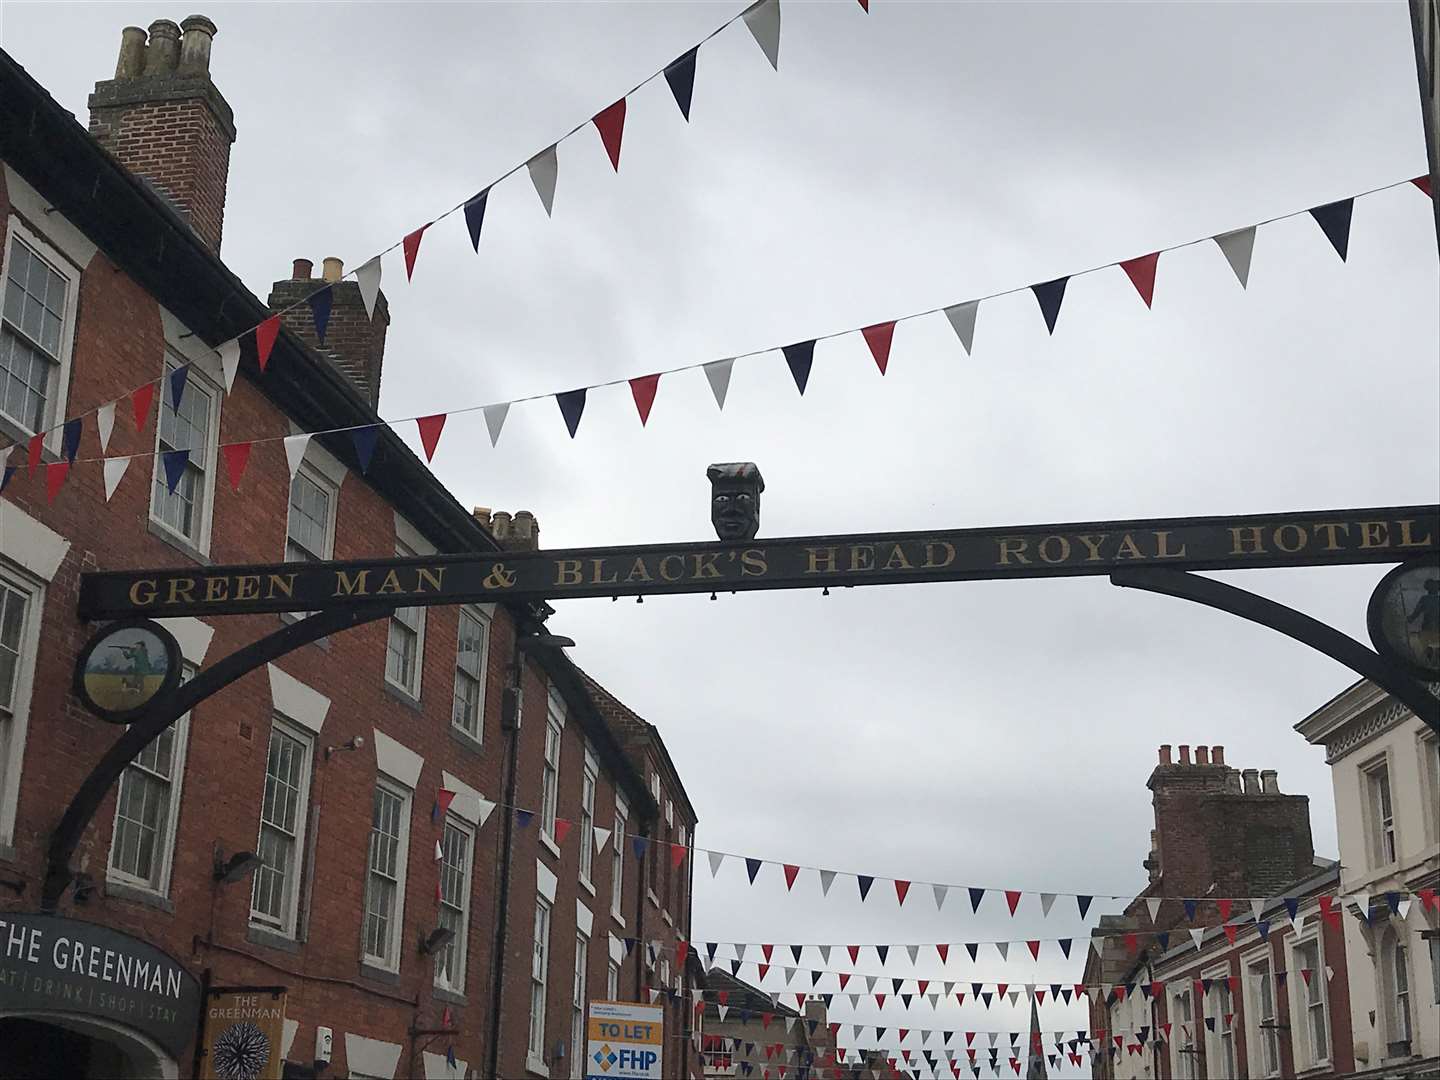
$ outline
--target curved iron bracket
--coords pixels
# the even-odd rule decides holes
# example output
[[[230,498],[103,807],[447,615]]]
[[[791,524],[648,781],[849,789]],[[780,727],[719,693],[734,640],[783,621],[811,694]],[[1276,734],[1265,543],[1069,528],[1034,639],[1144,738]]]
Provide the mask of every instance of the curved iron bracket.
[[[144,717],[131,723],[90,772],[76,792],[51,837],[39,910],[53,914],[63,893],[75,876],[69,865],[75,850],[104,798],[127,766],[145,747],[185,713],[247,673],[306,644],[335,633],[390,615],[395,605],[383,604],[358,608],[339,608],[322,611],[286,626],[230,654],[163,697],[155,699]]]
[[[1419,681],[1402,672],[1371,649],[1339,631],[1292,608],[1231,585],[1189,572],[1169,569],[1139,568],[1114,571],[1109,577],[1112,584],[1185,599],[1221,610],[1267,627],[1307,645],[1346,666],[1393,695],[1436,732],[1440,734],[1440,699]]]

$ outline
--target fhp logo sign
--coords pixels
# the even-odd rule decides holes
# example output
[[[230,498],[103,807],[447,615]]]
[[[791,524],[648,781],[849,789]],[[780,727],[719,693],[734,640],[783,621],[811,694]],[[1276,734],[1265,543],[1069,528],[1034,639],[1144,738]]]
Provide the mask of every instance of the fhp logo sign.
[[[586,1080],[662,1080],[663,1042],[663,1012],[662,1008],[621,1002],[593,1001],[589,1005],[588,1040],[585,1060]]]

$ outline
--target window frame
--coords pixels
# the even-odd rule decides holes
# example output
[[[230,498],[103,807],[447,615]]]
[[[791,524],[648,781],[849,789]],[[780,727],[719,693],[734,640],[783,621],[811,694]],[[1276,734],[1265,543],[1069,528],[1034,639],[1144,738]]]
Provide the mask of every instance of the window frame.
[[[147,512],[149,524],[164,536],[207,557],[210,552],[223,391],[198,364],[183,356],[167,344],[158,387],[156,413],[154,420],[153,455]],[[198,463],[193,447],[186,468],[196,467],[201,477],[201,489],[194,500],[196,519],[194,536],[189,536],[174,527],[157,514],[156,500],[161,490],[168,492],[161,455],[162,416],[167,408],[174,412],[170,392],[169,377],[173,370],[183,366],[189,368],[181,403],[194,393],[202,393],[208,400],[206,442],[201,459]]]
[[[1364,810],[1363,817],[1366,827],[1366,842],[1372,870],[1395,865],[1399,855],[1398,825],[1395,814],[1393,776],[1388,753],[1383,753],[1359,766],[1363,788]],[[1383,805],[1389,802],[1389,813],[1386,817]]]
[[[1242,996],[1245,1006],[1248,1075],[1257,1078],[1279,1077],[1281,1068],[1279,1036],[1278,1019],[1278,1003],[1275,991],[1273,958],[1267,944],[1261,948],[1242,956]],[[1270,1000],[1269,1016],[1265,1015],[1262,1005],[1267,992]],[[1271,1063],[1266,1069],[1265,1051],[1268,1047]],[[1254,972],[1258,966],[1264,969],[1259,976]],[[1268,1021],[1272,1026],[1262,1026]]]
[[[566,719],[565,703],[557,688],[552,685],[547,693],[546,729],[542,752],[542,779],[541,838],[552,853],[558,856],[559,846],[554,838],[562,760],[563,736]]]
[[[1197,1037],[1201,1033],[1195,1031],[1194,999],[1193,988],[1187,985],[1184,989],[1173,994],[1171,1003],[1172,1031],[1170,1042],[1172,1046],[1173,1071],[1178,1080],[1194,1080],[1198,1075]],[[1187,1015],[1181,1018],[1179,1005],[1183,1000]],[[1176,1039],[1174,1032],[1175,1027],[1180,1027],[1180,1037]],[[1186,1048],[1181,1043],[1188,1038],[1189,1053],[1185,1052]],[[1187,1028],[1192,1032],[1189,1036],[1184,1035]]]
[[[596,800],[599,782],[598,760],[587,743],[584,752],[584,766],[581,785],[579,832],[580,849],[578,862],[580,883],[593,895],[595,891],[594,880],[594,847],[593,836]]]
[[[548,1003],[548,985],[549,941],[553,927],[553,904],[542,895],[536,895],[534,937],[532,948],[532,966],[530,983],[529,1030],[527,1045],[527,1067],[544,1075],[549,1075],[544,1061],[545,1039],[545,1014]]]
[[[620,988],[620,982],[622,971],[621,964],[610,956],[607,960],[607,999],[614,1001],[619,1000]]]
[[[18,812],[18,801],[33,694],[35,666],[40,645],[46,590],[44,583],[12,562],[0,557],[0,584],[21,596],[25,606],[19,636],[19,649],[7,717],[0,710],[0,849],[13,843],[14,828]]]
[[[1298,934],[1289,941],[1288,966],[1292,998],[1291,1007],[1292,1049],[1295,1055],[1297,1072],[1330,1066],[1332,1058],[1333,1035],[1331,1027],[1328,996],[1324,968],[1324,943],[1318,925],[1312,925],[1309,929]],[[1316,991],[1325,1036],[1326,1050],[1324,1057],[1316,1055],[1314,1046],[1311,989]],[[1315,949],[1316,962],[1308,985],[1301,972],[1305,965],[1297,962],[1298,952],[1312,945]]]
[[[1219,1071],[1214,1074],[1224,1080],[1234,1080],[1239,1074],[1239,1063],[1233,1023],[1227,1028],[1223,1020],[1227,1010],[1233,1016],[1238,1010],[1230,986],[1231,969],[1228,962],[1201,972],[1201,978],[1211,980],[1211,991],[1217,994],[1218,1010],[1213,1014],[1215,1021],[1215,1031],[1206,1031],[1206,1075],[1210,1077],[1212,1063]],[[1211,1005],[1207,993],[1206,1010]],[[1212,1050],[1211,1036],[1215,1044]],[[1228,1064],[1228,1072],[1223,1070]],[[1229,1009],[1225,1008],[1228,999]]]
[[[467,738],[478,744],[483,744],[484,738],[486,696],[486,685],[488,674],[488,656],[490,649],[494,605],[471,605],[462,605],[457,615],[456,639],[455,677],[457,682],[461,675],[467,678],[476,678],[478,686],[473,731],[456,721],[456,706],[460,696],[452,690],[451,725]],[[466,617],[474,619],[480,627],[480,642],[477,673],[465,672],[461,666],[461,628]]]
[[[60,331],[59,354],[48,389],[41,430],[46,432],[42,443],[51,454],[59,455],[63,435],[62,424],[66,414],[73,361],[73,348],[77,323],[78,301],[83,268],[34,230],[14,212],[7,215],[5,244],[0,254],[0,321],[3,321],[4,294],[7,290],[15,242],[21,242],[66,282],[65,310]],[[6,413],[0,412],[0,427],[21,442],[38,433]],[[19,329],[20,335],[28,342],[29,336]]]
[[[1422,782],[1425,812],[1421,814],[1427,822],[1428,839],[1431,844],[1440,844],[1440,736],[1421,725],[1417,735],[1418,751],[1421,766]],[[1440,1001],[1440,992],[1437,992],[1437,1001]]]
[[[365,880],[362,897],[361,953],[362,963],[385,971],[398,972],[403,951],[404,906],[410,841],[410,822],[413,815],[414,791],[386,773],[377,773],[372,798],[372,826],[367,847]],[[390,916],[384,956],[368,951],[371,879],[378,874],[373,865],[375,831],[373,820],[374,798],[381,790],[400,801],[398,824],[396,872],[393,882],[395,893],[394,909]]]
[[[447,813],[442,826],[441,844],[443,853],[446,833],[452,829],[461,835],[465,862],[461,884],[461,905],[458,909],[443,898],[443,881],[438,905],[439,911],[459,910],[459,929],[451,943],[436,956],[432,980],[435,987],[457,994],[465,993],[468,952],[468,943],[473,877],[476,828],[469,822],[451,813]],[[458,974],[442,977],[439,966],[447,960],[458,970]],[[437,865],[443,879],[444,857]]]
[[[589,978],[588,965],[591,936],[577,928],[572,988],[571,1044],[569,1048],[571,1064],[571,1080],[583,1080],[585,1055],[582,1046],[585,1042],[585,1021],[588,1009]]]
[[[261,849],[260,841],[267,826],[264,817],[264,790],[269,778],[268,767],[270,743],[277,731],[301,745],[304,754],[296,805],[293,856],[285,898],[285,916],[277,922],[255,907],[255,894],[264,867],[258,867],[252,878],[249,925],[283,937],[298,940],[301,889],[309,822],[309,801],[314,776],[316,737],[309,729],[286,718],[282,713],[274,712],[266,747],[266,761],[257,826],[257,854]]]
[[[624,852],[629,813],[627,804],[617,796],[614,825],[611,840],[612,844],[611,913],[613,919],[622,927],[626,925],[623,913],[623,903],[624,871],[625,863]]]
[[[323,551],[319,553],[311,553],[297,542],[296,546],[302,547],[316,561],[325,561],[333,558],[340,485],[323,470],[308,460],[302,460],[287,490],[287,517],[284,542],[282,550],[282,560],[288,563],[291,539],[289,511],[296,484],[302,477],[322,491],[328,500],[322,547]]]
[[[387,620],[387,636],[384,675],[385,684],[399,691],[404,695],[418,702],[421,696],[424,653],[426,610],[425,606],[397,607]],[[391,641],[397,622],[408,632],[415,633],[415,649],[412,686],[392,677],[390,670]],[[395,555],[399,558],[418,558],[417,552],[403,540],[397,539]],[[412,629],[400,616],[401,611],[412,611],[416,613],[416,623]]]
[[[149,881],[116,867],[113,862],[119,833],[125,781],[131,770],[142,768],[134,758],[127,764],[116,782],[115,810],[110,845],[106,863],[106,881],[150,893],[163,898],[169,898],[175,848],[178,840],[178,821],[183,792],[184,773],[188,750],[188,731],[191,714],[187,711],[170,726],[173,733],[171,756],[170,794],[165,823],[164,842],[157,867]],[[182,682],[194,677],[195,665],[185,664],[182,668]],[[154,775],[153,770],[145,769],[146,774]]]
[[[1401,1042],[1413,1046],[1414,1030],[1413,987],[1409,969],[1410,951],[1406,941],[1405,928],[1403,924],[1398,928],[1390,924],[1381,932],[1379,945],[1380,959],[1377,972],[1380,981],[1379,992],[1384,1052],[1381,1059],[1391,1059],[1389,1047]]]

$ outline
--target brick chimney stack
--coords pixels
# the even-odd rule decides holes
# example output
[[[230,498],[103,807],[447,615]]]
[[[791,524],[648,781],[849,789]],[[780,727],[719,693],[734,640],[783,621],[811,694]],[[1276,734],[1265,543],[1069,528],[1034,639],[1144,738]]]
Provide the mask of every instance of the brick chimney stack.
[[[513,515],[506,511],[492,511],[487,508],[475,508],[473,514],[491,533],[503,549],[517,551],[539,551],[539,525],[533,513],[526,510],[517,511]]]
[[[378,405],[386,335],[389,322],[388,303],[382,291],[377,294],[373,320],[366,311],[358,283],[353,280],[342,280],[344,269],[341,259],[329,256],[323,260],[321,279],[313,278],[313,262],[307,259],[294,259],[291,278],[274,282],[267,302],[272,311],[296,305],[281,317],[286,327],[327,358],[343,373],[373,408]],[[331,309],[323,347],[317,338],[311,307],[304,300],[329,282],[331,290]]]
[[[91,135],[125,167],[147,181],[168,200],[201,240],[217,253],[221,243],[230,153],[236,134],[233,112],[211,79],[209,65],[216,25],[204,15],[190,15],[180,25],[164,18],[151,23],[148,32],[136,26],[123,29],[114,79],[98,82],[89,98]]]

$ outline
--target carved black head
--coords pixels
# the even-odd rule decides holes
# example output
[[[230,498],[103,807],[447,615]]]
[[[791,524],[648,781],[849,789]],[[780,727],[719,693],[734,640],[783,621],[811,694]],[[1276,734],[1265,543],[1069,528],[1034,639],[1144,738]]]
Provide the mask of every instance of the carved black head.
[[[712,485],[711,519],[718,537],[723,541],[748,541],[756,536],[759,526],[760,495],[764,489],[764,481],[756,465],[750,462],[713,464],[706,470]]]

